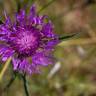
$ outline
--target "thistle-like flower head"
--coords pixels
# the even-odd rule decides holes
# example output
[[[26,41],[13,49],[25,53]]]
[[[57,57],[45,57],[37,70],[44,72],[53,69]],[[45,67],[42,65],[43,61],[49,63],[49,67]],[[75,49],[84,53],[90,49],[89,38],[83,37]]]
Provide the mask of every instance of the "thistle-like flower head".
[[[58,37],[53,31],[53,25],[51,21],[49,20],[47,16],[41,16],[37,15],[35,5],[32,5],[31,9],[30,7],[30,11],[27,15],[24,9],[23,11],[21,8],[20,12],[16,13],[16,14],[14,22],[12,22],[8,16],[4,16],[6,17],[5,23],[4,21],[3,24],[0,24],[0,42],[1,40],[0,49],[0,54],[3,61],[5,61],[10,57],[12,58],[12,62],[14,70],[21,72],[30,73],[28,74],[37,73],[39,72],[39,67],[42,66],[47,66],[48,64],[52,64],[53,58],[51,53],[53,50],[55,45],[59,43]]]

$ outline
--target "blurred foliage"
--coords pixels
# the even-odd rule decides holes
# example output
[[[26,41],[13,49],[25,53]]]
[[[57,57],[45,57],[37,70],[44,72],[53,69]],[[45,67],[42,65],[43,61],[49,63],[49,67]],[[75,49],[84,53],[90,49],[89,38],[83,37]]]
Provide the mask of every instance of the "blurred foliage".
[[[60,67],[58,67],[58,69],[54,74],[50,76],[51,72],[55,67],[54,67],[57,63],[53,65],[46,68],[42,68],[42,73],[40,74],[34,74],[31,76],[27,76],[27,83],[30,96],[96,96],[96,5],[96,1],[94,0],[0,0],[0,15],[4,21],[3,14],[4,16],[3,12],[5,9],[14,21],[13,14],[17,11],[18,7],[26,8],[26,10],[34,3],[36,4],[39,14],[47,14],[53,22],[55,27],[55,31],[58,35],[62,36],[63,35],[67,35],[75,33],[80,34],[75,38],[73,38],[69,40],[64,41],[55,48],[54,55],[59,63],[60,63]],[[13,74],[11,64],[10,66],[7,70],[3,78],[2,84],[1,82],[0,85],[0,96],[25,96],[24,92],[22,78],[21,80],[20,76],[16,77],[15,80],[9,88],[5,91],[3,90],[4,88],[8,83],[12,77]],[[2,70],[3,64],[0,64],[0,70]],[[89,3],[86,1],[94,1],[94,3]],[[17,4],[21,4],[19,5],[17,7]]]

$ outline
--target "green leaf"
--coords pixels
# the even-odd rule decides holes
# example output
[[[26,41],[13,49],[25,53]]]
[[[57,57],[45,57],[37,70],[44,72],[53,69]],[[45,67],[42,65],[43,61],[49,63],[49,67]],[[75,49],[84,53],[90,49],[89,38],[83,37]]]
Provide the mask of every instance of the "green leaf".
[[[72,34],[64,36],[59,37],[59,40],[65,40],[70,39],[76,36],[77,36],[78,33],[73,33],[75,34]]]

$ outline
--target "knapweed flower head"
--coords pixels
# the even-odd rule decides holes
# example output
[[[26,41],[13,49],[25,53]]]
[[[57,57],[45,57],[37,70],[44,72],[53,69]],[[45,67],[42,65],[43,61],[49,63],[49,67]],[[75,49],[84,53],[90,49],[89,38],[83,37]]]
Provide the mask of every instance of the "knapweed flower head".
[[[6,17],[5,23],[4,21],[1,25],[0,23],[0,42],[1,40],[0,48],[0,52],[1,58],[4,62],[5,61],[10,57],[12,58],[12,61],[13,67],[15,71],[24,72],[29,74],[41,72],[39,70],[40,66],[46,66],[53,63],[53,58],[52,54],[51,54],[53,50],[55,45],[59,42],[58,37],[53,31],[53,26],[52,22],[48,18],[46,15],[41,16],[36,13],[36,10],[35,5],[32,5],[28,14],[26,14],[25,10],[23,10],[21,9],[17,14],[16,12],[15,20],[12,22],[8,16],[4,16]]]

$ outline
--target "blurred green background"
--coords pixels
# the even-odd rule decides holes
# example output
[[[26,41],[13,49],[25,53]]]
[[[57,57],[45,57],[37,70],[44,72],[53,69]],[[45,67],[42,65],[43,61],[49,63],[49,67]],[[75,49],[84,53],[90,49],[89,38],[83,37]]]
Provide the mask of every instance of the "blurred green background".
[[[40,74],[34,74],[31,76],[27,76],[27,80],[28,90],[30,94],[30,96],[96,96],[96,4],[95,0],[0,0],[0,16],[3,17],[3,11],[6,10],[8,14],[8,16],[9,14],[13,20],[13,15],[17,9],[17,2],[19,2],[22,8],[26,6],[27,10],[33,3],[35,3],[37,7],[37,11],[41,13],[39,14],[44,14],[48,15],[53,22],[55,26],[55,31],[58,35],[62,36],[63,35],[68,35],[76,33],[78,34],[73,38],[64,41],[56,46],[54,53],[54,57],[55,56],[57,60],[56,64],[48,66],[49,67],[43,68],[42,69],[42,73]],[[12,76],[12,72],[11,65],[6,71],[6,72],[3,77],[2,83],[0,83],[0,96],[25,96],[22,79],[18,77],[16,77],[16,79],[9,88],[5,91],[3,90],[6,85],[9,81]],[[3,65],[1,61],[0,67],[0,71],[1,71],[4,65]],[[94,3],[89,2],[89,3],[86,1],[94,1]]]

